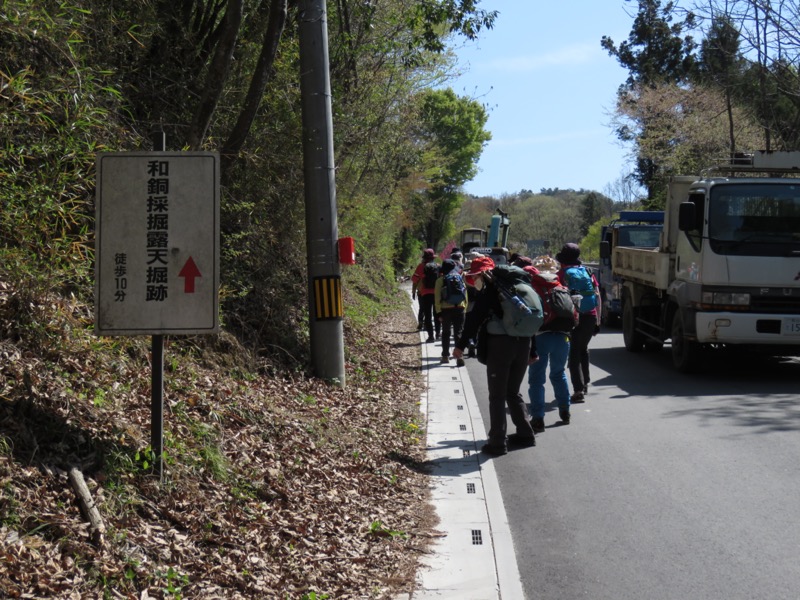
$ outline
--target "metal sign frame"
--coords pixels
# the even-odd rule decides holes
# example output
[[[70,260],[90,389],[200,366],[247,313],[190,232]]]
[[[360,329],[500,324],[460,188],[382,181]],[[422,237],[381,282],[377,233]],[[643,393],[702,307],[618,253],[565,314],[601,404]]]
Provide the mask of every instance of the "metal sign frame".
[[[219,332],[219,249],[220,165],[218,152],[126,152],[97,154],[97,175],[95,293],[95,334],[100,335],[210,334]]]

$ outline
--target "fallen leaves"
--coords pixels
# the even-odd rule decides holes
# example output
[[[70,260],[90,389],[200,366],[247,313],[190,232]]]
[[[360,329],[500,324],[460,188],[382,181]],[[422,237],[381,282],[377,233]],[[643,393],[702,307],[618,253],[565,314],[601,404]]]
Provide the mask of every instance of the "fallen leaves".
[[[142,367],[140,349],[121,350],[119,355],[98,356],[81,346],[65,356],[35,356],[20,343],[0,339],[0,597],[74,598],[298,598],[313,592],[339,599],[390,598],[413,587],[418,559],[434,535],[434,516],[422,467],[425,459],[419,402],[421,387],[416,323],[410,311],[405,309],[358,333],[347,364],[346,390],[298,374],[238,379],[223,369],[207,369],[186,355],[171,368],[166,379],[165,439],[167,452],[164,483],[157,483],[135,463],[134,455],[149,444],[149,370]],[[102,545],[93,539],[68,488],[66,466],[79,465],[107,527]],[[180,351],[180,342],[173,341],[169,351]]]

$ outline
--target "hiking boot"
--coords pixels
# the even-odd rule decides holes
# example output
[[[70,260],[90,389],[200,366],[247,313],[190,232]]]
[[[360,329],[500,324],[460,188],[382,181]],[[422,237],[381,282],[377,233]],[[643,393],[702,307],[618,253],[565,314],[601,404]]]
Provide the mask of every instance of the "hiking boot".
[[[456,362],[457,367],[461,367],[465,366],[465,362],[463,358],[458,358],[457,357]]]
[[[563,424],[567,426],[570,422],[570,417],[571,419],[570,411],[567,409],[559,409],[559,415]]]
[[[508,434],[508,444],[512,446],[519,447],[532,447],[536,445],[535,438],[534,436],[526,437],[521,436],[519,433]]]
[[[499,456],[507,454],[508,450],[505,446],[497,446],[492,444],[486,443],[481,448],[481,452],[493,456]]]
[[[531,421],[531,425],[534,433],[543,433],[545,430],[544,418],[533,418]]]
[[[573,393],[570,399],[571,403],[576,404],[585,402],[585,397],[584,392],[580,391],[576,391],[578,392]]]
[[[435,340],[433,336],[429,336],[426,341],[426,343],[433,343]]]
[[[448,356],[443,355],[441,358],[440,363],[443,364],[448,364],[450,361],[450,357]]]

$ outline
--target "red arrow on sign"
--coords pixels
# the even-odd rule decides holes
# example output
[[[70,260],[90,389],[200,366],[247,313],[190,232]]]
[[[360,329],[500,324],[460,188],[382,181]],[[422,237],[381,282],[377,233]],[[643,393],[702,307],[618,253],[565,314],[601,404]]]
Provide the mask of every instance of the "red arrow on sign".
[[[184,288],[184,293],[195,293],[195,278],[202,277],[201,273],[193,260],[191,256],[190,256],[179,273],[179,277],[185,277]]]

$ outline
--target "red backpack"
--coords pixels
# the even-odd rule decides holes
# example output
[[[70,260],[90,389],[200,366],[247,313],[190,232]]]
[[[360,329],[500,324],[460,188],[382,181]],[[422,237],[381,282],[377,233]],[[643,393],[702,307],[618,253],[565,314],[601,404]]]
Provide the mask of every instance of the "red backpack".
[[[532,273],[528,270],[533,287],[541,299],[544,312],[544,326],[559,318],[564,320],[565,325],[570,319],[573,327],[578,324],[579,314],[568,288],[561,284],[556,274],[546,272]]]

